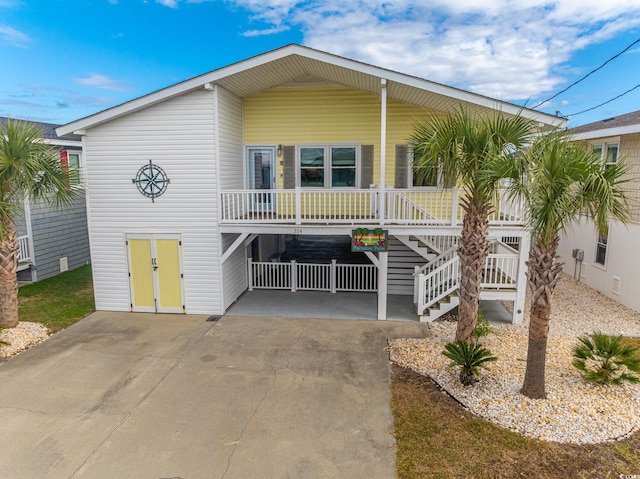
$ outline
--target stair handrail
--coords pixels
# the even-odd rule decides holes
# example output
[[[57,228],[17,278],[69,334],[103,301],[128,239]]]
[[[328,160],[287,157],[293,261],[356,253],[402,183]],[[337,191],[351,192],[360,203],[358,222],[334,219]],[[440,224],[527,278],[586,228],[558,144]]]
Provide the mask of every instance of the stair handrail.
[[[452,293],[459,288],[459,258],[457,255],[427,274],[418,274],[418,298],[417,311],[419,315],[423,314],[425,310]],[[442,289],[445,282],[449,283],[446,288]]]
[[[454,257],[457,250],[457,245],[450,248],[437,256],[422,266],[416,269],[413,275],[414,277],[420,274],[426,274],[425,271],[431,271],[435,267],[439,267],[441,263],[449,261]]]
[[[416,235],[415,237],[422,243],[435,252],[435,253],[440,254],[445,250],[454,246],[458,245],[459,241],[459,236],[455,236],[427,235]],[[446,241],[444,240],[446,237]]]
[[[422,215],[425,219],[429,220],[433,220],[434,216],[427,211],[414,201],[408,197],[404,191],[393,190],[388,192],[392,194],[392,197],[400,198],[408,204],[415,210]],[[389,215],[389,212],[394,209],[390,207],[386,214]]]

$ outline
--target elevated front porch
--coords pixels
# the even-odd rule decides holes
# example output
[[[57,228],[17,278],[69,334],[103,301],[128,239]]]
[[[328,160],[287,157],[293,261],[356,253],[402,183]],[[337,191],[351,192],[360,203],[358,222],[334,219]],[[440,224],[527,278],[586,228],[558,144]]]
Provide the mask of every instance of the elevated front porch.
[[[294,189],[244,190],[223,191],[219,193],[219,222],[223,231],[232,231],[230,225],[310,225],[351,225],[456,228],[461,226],[464,213],[461,204],[465,192],[457,188],[447,189],[407,189],[385,188],[357,189],[322,189],[298,187]],[[497,191],[493,199],[493,209],[489,217],[490,227],[519,228],[523,227],[522,214],[522,205],[507,200],[503,191]]]

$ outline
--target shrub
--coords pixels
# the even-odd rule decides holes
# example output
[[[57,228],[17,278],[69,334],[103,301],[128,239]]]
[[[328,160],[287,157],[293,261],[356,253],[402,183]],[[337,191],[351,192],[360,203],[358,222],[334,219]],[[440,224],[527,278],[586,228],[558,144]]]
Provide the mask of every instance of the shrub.
[[[493,356],[488,349],[476,343],[470,344],[464,341],[458,341],[454,343],[446,343],[445,350],[441,353],[453,361],[449,365],[461,367],[460,376],[460,381],[463,385],[468,386],[478,381],[479,369],[482,367],[487,368],[486,362],[496,361],[497,357]]]
[[[603,384],[618,385],[625,383],[640,383],[640,376],[633,373],[640,373],[640,357],[637,347],[622,344],[622,336],[609,336],[597,331],[589,336],[578,337],[580,344],[574,347],[573,354],[574,359],[572,363],[582,374],[584,380]]]

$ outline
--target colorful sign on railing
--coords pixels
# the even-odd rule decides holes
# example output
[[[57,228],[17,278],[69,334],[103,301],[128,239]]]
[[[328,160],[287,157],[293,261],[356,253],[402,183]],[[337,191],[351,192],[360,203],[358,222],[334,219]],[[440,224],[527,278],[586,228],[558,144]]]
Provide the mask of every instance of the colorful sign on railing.
[[[387,251],[388,239],[388,231],[380,228],[371,229],[367,228],[357,228],[357,229],[352,230],[351,251],[356,252],[374,251],[376,252]]]

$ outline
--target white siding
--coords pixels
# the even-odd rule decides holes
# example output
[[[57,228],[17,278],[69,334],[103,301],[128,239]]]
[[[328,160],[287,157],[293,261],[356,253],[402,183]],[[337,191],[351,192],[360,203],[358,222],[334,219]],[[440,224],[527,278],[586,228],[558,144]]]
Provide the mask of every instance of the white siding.
[[[559,252],[560,259],[564,264],[563,268],[566,273],[573,276],[575,264],[571,251],[576,248],[584,251],[583,274],[581,281],[611,298],[635,310],[640,312],[640,296],[637,291],[640,283],[640,258],[637,253],[637,249],[640,242],[640,225],[634,222],[625,227],[616,221],[610,221],[609,235],[605,263],[604,267],[595,263],[597,232],[592,222],[583,221],[563,236],[560,243]],[[619,294],[613,293],[614,285],[614,277],[620,278],[620,289]]]
[[[222,272],[224,280],[223,295],[224,293],[224,306],[225,310],[230,307],[247,288],[247,275],[246,248],[240,245],[236,250],[227,260],[222,267]],[[225,251],[239,235],[235,234],[223,234],[222,239]]]
[[[182,234],[185,297],[186,313],[222,313],[216,201],[216,185],[213,107],[212,93],[202,89],[134,113],[88,130],[85,140],[88,184],[92,258],[97,310],[130,310],[130,301],[125,233],[178,233]],[[150,160],[165,170],[171,182],[165,194],[154,202],[140,194],[132,181],[140,167]]]
[[[242,100],[222,88],[217,87],[218,129],[218,134],[220,185],[220,190],[238,189],[245,188],[243,160],[243,134],[242,111]]]
[[[219,160],[220,188],[222,190],[245,188],[243,161],[242,105],[243,100],[216,85],[216,103],[218,115],[217,130],[218,147],[217,151]],[[239,247],[227,260],[222,267],[222,287],[224,311],[247,289],[245,247]],[[224,245],[222,252],[230,246],[238,235],[221,235],[221,241]]]

